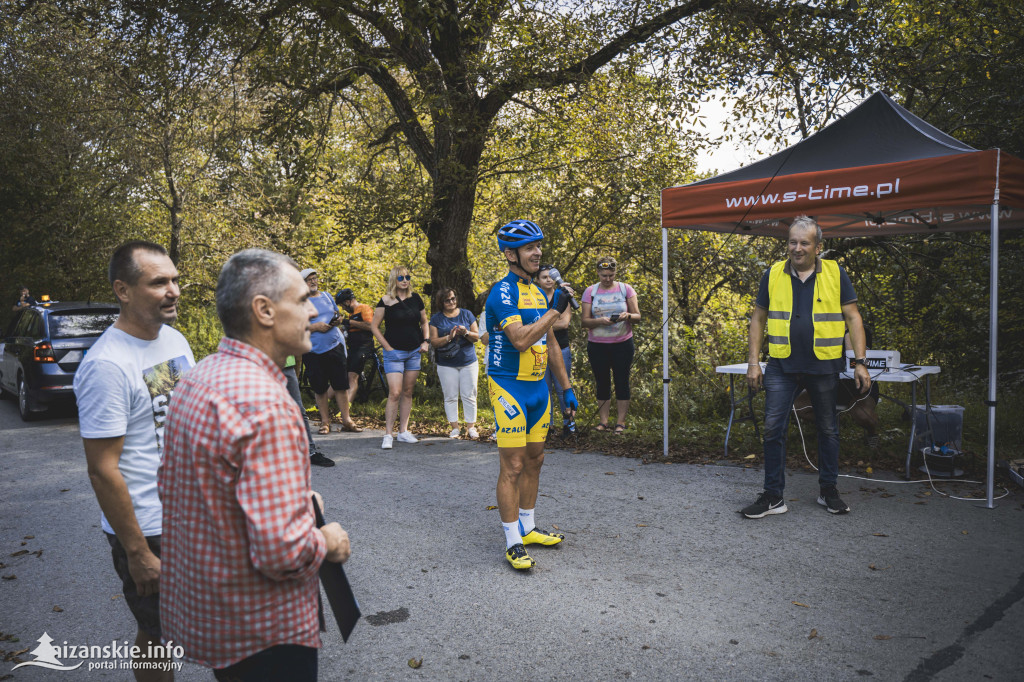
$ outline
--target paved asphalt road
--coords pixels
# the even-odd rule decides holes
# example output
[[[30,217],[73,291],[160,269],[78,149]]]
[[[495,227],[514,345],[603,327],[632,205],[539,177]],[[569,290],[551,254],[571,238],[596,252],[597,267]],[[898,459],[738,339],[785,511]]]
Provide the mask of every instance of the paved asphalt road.
[[[1016,489],[993,510],[924,493],[929,488],[841,479],[840,489],[853,512],[833,517],[816,504],[816,478],[796,471],[789,476],[788,514],[750,522],[735,513],[759,492],[761,471],[723,467],[651,464],[594,454],[548,453],[537,517],[542,528],[556,525],[568,535],[563,547],[535,550],[538,566],[528,574],[513,573],[502,558],[503,538],[493,505],[497,455],[493,446],[434,438],[382,452],[379,432],[323,436],[322,446],[339,464],[333,469],[313,468],[314,487],[327,499],[328,517],[340,520],[352,537],[354,555],[347,568],[365,615],[347,645],[333,629],[326,634],[320,660],[321,679],[526,680],[696,679],[701,680],[947,680],[1024,680],[1024,495]],[[0,405],[0,577],[0,605],[0,649],[7,653],[34,646],[45,630],[57,644],[98,645],[132,638],[134,625],[119,592],[102,533],[74,417],[66,416],[23,425],[10,401]],[[12,672],[15,680],[129,679],[125,671],[59,672],[29,667]],[[205,669],[187,663],[177,679],[213,679]],[[11,673],[13,662],[0,662],[0,679]],[[962,492],[979,487],[955,485]]]

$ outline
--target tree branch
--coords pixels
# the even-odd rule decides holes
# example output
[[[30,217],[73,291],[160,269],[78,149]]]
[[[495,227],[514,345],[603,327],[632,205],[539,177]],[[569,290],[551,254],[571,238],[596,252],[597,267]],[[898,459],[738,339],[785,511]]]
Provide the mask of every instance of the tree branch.
[[[525,90],[546,89],[586,80],[613,59],[632,47],[644,42],[657,32],[683,19],[708,10],[718,4],[721,0],[691,0],[690,2],[672,7],[640,25],[634,27],[614,38],[592,54],[565,67],[551,71],[529,72],[510,79],[496,86],[484,97],[483,110],[493,115],[514,95]]]

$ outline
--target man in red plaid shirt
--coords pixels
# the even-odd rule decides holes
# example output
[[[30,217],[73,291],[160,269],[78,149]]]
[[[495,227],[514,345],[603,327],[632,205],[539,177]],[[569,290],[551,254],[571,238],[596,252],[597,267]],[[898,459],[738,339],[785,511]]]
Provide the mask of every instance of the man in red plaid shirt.
[[[344,562],[350,554],[348,534],[335,522],[316,529],[311,497],[308,446],[299,408],[288,394],[282,368],[288,356],[310,351],[309,325],[316,312],[309,300],[309,290],[291,258],[253,248],[233,255],[222,269],[216,289],[217,312],[226,333],[216,353],[200,361],[176,387],[174,406],[168,417],[164,458],[157,482],[164,507],[161,615],[164,639],[184,648],[186,658],[211,667],[218,680],[315,680],[317,676],[319,568],[323,561]]]

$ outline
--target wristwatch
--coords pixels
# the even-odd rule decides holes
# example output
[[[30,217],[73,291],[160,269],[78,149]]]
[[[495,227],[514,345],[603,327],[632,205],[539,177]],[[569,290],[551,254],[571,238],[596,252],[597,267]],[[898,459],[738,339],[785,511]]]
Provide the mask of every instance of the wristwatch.
[[[857,365],[867,366],[867,362],[866,358],[852,358],[850,361],[851,367],[855,367]]]

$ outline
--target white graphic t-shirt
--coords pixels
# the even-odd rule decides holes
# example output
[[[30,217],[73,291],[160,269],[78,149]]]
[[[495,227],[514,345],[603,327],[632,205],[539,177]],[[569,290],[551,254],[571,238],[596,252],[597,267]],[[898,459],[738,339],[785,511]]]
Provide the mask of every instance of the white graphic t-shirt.
[[[88,439],[126,437],[118,466],[128,488],[138,523],[145,536],[161,535],[162,531],[162,507],[158,496],[156,480],[167,410],[174,386],[185,372],[196,363],[186,339],[173,328],[163,325],[156,340],[139,339],[112,326],[106,330],[89,350],[75,374],[74,387],[78,405],[81,437]],[[115,533],[104,514],[101,527],[108,533]]]

